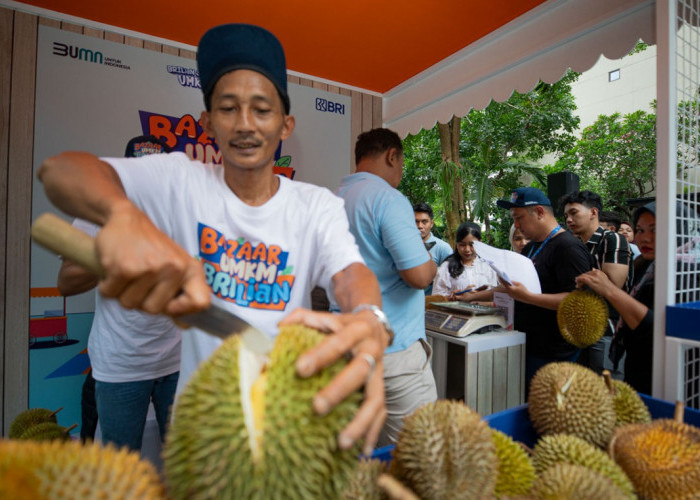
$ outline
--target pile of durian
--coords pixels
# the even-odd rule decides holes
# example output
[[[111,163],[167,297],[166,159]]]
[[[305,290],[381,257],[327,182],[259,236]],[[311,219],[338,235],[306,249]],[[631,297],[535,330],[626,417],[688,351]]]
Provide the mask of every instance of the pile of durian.
[[[0,498],[75,499],[111,498],[162,499],[402,499],[532,498],[555,499],[699,498],[700,486],[700,429],[668,420],[652,420],[640,397],[626,384],[599,376],[584,367],[569,363],[553,363],[540,369],[531,383],[529,402],[530,419],[540,438],[531,450],[489,426],[480,415],[461,402],[442,400],[423,406],[406,418],[389,465],[378,460],[358,459],[360,449],[340,450],[336,438],[357,411],[362,395],[358,393],[322,417],[314,413],[311,402],[314,395],[348,363],[344,359],[309,379],[298,378],[294,365],[298,355],[320,342],[324,335],[302,326],[283,327],[267,360],[245,349],[237,337],[230,338],[199,368],[178,399],[164,448],[164,469],[161,475],[135,452],[68,440],[63,430],[48,441],[10,439],[0,441]],[[25,426],[36,426],[39,417],[56,425],[55,414],[43,409],[25,417]]]
[[[440,499],[499,498],[570,499],[671,499],[700,498],[700,429],[677,421],[666,419],[651,420],[649,411],[637,393],[626,383],[610,379],[609,372],[602,377],[587,368],[571,363],[552,363],[539,370],[531,382],[528,410],[531,422],[539,437],[532,450],[487,425],[476,412],[460,402],[442,400],[419,409],[406,419],[393,453],[388,473],[403,484],[414,496],[400,498]],[[345,498],[391,498],[375,487],[374,492],[365,496],[353,492]],[[376,465],[371,477],[380,477],[385,473]],[[365,489],[368,466],[363,464]],[[682,420],[682,411],[675,416]]]

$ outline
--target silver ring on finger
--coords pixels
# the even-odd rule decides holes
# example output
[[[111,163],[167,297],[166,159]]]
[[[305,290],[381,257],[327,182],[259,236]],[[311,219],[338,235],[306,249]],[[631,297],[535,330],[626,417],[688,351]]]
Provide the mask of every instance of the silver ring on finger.
[[[375,359],[371,354],[365,352],[359,354],[359,357],[363,359],[368,363],[369,367],[369,373],[367,377],[368,378],[372,375],[375,369],[376,364],[376,360]]]

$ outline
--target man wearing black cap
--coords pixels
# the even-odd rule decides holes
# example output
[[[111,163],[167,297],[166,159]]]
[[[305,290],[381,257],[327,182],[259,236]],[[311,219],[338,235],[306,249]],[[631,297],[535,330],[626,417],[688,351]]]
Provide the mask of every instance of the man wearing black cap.
[[[537,188],[523,187],[513,191],[510,201],[502,200],[497,201],[498,206],[509,209],[515,225],[529,241],[521,253],[533,261],[540,281],[542,294],[534,294],[517,282],[506,286],[505,291],[515,300],[514,323],[515,329],[526,333],[526,378],[527,384],[539,368],[550,362],[559,361],[575,361],[579,355],[579,349],[565,341],[559,331],[556,316],[556,310],[563,297],[576,288],[575,277],[592,269],[592,260],[584,244],[561,227],[554,216],[550,200]]]
[[[314,409],[322,415],[364,384],[366,397],[354,419],[339,435],[339,445],[344,449],[363,436],[366,450],[370,452],[385,419],[382,355],[392,334],[382,310],[378,280],[364,264],[350,232],[342,202],[328,190],[273,175],[274,154],[281,140],[287,139],[295,128],[287,92],[285,58],[280,42],[269,32],[254,25],[229,24],[210,29],[200,40],[197,59],[206,110],[201,114],[202,127],[219,147],[223,165],[201,164],[180,153],[147,156],[137,159],[99,158],[86,153],[67,152],[45,160],[38,173],[49,198],[63,211],[103,226],[95,241],[106,276],[100,283],[100,293],[117,299],[126,307],[175,316],[207,308],[212,300],[229,309],[271,336],[277,335],[277,324],[302,322],[332,333],[322,344],[298,358],[297,373],[306,378],[345,354],[355,354],[348,366],[313,399]],[[218,340],[198,332],[184,335],[181,380],[218,346]],[[337,315],[308,311],[313,286],[334,290],[336,300],[344,314]]]

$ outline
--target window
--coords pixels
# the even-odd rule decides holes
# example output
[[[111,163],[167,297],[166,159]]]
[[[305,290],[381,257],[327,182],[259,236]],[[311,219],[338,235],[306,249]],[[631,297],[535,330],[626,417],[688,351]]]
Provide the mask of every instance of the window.
[[[610,71],[608,75],[609,82],[612,82],[620,79],[620,69],[616,69],[611,71]]]

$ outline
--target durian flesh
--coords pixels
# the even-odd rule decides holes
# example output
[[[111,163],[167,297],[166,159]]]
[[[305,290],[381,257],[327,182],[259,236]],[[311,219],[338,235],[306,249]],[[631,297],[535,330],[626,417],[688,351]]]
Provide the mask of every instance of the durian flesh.
[[[173,424],[168,434],[164,452],[166,481],[173,499],[222,498],[338,498],[358,462],[358,449],[342,451],[337,446],[337,436],[352,418],[361,400],[359,392],[344,401],[325,416],[318,416],[312,409],[312,399],[347,363],[343,360],[307,379],[298,378],[295,371],[295,363],[298,356],[322,340],[324,335],[309,328],[296,325],[282,328],[266,364],[244,349],[237,337],[228,338],[209,359],[202,363],[178,399],[175,409]]]

